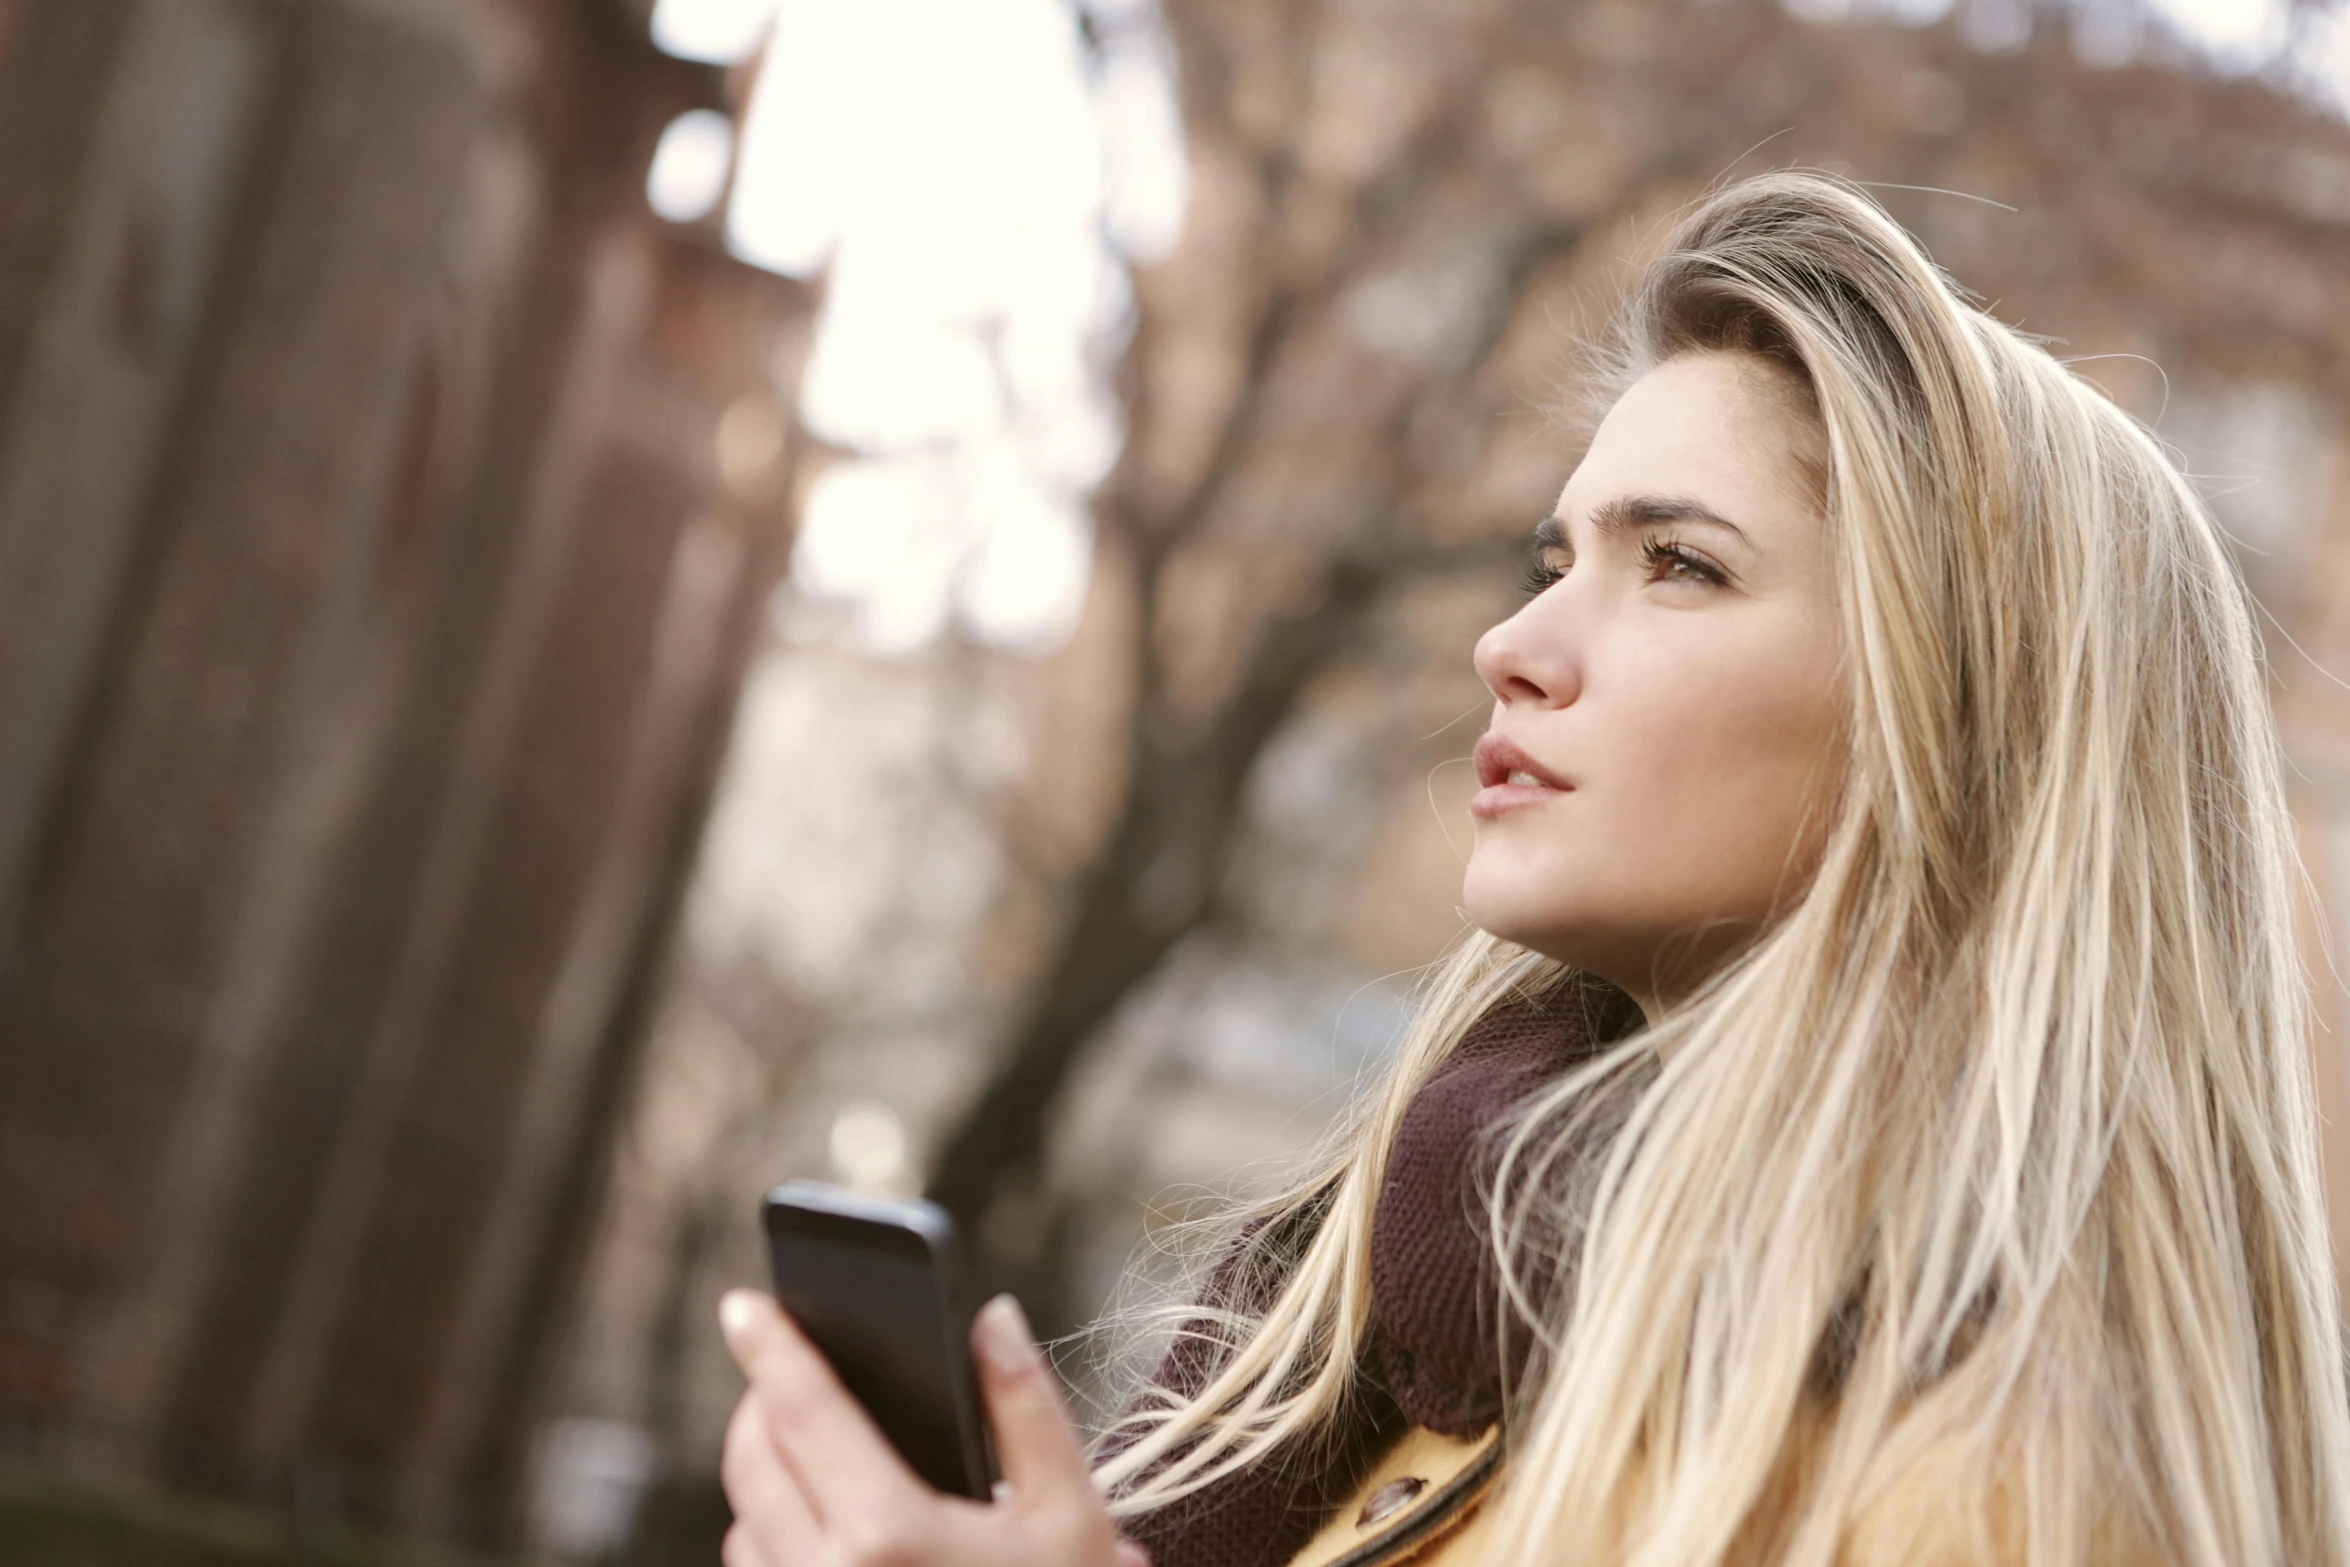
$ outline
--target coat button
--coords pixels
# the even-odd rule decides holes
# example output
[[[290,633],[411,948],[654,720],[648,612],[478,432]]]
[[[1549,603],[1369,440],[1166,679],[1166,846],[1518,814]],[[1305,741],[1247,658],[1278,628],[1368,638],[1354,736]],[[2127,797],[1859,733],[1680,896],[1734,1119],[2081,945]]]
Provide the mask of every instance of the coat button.
[[[1365,1501],[1358,1516],[1357,1526],[1367,1528],[1385,1520],[1406,1506],[1426,1487],[1427,1481],[1419,1477],[1407,1476],[1389,1482],[1376,1489]]]

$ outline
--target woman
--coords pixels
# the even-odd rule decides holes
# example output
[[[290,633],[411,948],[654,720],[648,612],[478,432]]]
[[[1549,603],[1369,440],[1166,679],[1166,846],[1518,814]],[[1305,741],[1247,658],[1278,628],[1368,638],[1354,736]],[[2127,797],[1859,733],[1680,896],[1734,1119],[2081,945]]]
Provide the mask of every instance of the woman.
[[[1754,1563],[2162,1562],[2350,1567],[2350,1393],[2318,1190],[2303,981],[2291,937],[2294,863],[2251,613],[2210,518],[2149,435],[2049,355],[1971,306],[1865,194],[1809,175],[1733,184],[1690,212],[1628,306],[1620,389],[1538,541],[1527,605],[1480,641],[1475,663],[1494,697],[1463,902],[1482,932],[1446,961],[1391,1075],[1308,1180],[1241,1215],[1177,1346],[1087,1470],[1012,1307],[990,1307],[975,1332],[1010,1486],[993,1509],[922,1495],[762,1297],[731,1295],[723,1315],[753,1383],[727,1440],[735,1567],[826,1561],[1097,1564],[1315,1561]]]

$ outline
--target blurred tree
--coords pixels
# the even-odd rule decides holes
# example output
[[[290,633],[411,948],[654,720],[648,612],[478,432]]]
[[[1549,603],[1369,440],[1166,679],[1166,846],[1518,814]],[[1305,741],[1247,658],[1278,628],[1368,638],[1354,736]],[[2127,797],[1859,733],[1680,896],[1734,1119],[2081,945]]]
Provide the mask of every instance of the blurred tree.
[[[2222,74],[2133,3],[2034,8],[2018,0],[1970,0],[1937,25],[1912,26],[1854,4],[1822,26],[1771,0],[1327,4],[1167,0],[1195,186],[1186,231],[1171,257],[1136,274],[1138,323],[1123,376],[1129,442],[1095,506],[1130,677],[1113,808],[1060,892],[1062,915],[986,1081],[940,1144],[927,1189],[976,1233],[996,1278],[1022,1287],[1042,1323],[1065,1328],[1092,1308],[1067,1277],[1072,1196],[1050,1180],[1057,1105],[1107,1018],[1182,937],[1215,915],[1249,771],[1308,685],[1360,651],[1351,639],[1379,599],[1472,557],[1499,560],[1554,497],[1566,456],[1523,416],[1555,396],[1576,330],[1603,316],[1628,260],[1707,181],[1768,165],[1828,165],[1871,181],[1954,272],[2012,322],[2061,325],[2071,346],[2116,356],[2085,367],[2150,419],[2162,412],[2148,359],[2186,384],[2289,383],[2337,443],[2350,402],[2350,318],[2338,308],[2350,253],[2350,130],[2267,81]],[[2338,622],[2350,589],[2250,566],[2281,626]],[[2350,529],[2338,498],[2291,522],[2299,548]],[[2308,735],[2344,727],[2339,698],[2303,681]]]

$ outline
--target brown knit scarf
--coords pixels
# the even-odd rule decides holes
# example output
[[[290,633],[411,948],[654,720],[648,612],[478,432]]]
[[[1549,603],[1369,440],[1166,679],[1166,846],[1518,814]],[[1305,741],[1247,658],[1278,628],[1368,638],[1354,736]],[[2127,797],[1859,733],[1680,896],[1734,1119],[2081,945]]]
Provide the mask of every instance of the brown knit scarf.
[[[1155,1567],[1281,1567],[1314,1535],[1390,1442],[1411,1423],[1457,1437],[1480,1433],[1502,1415],[1504,1389],[1523,1372],[1525,1333],[1513,1334],[1511,1363],[1504,1367],[1497,1343],[1498,1288],[1492,1271],[1481,1192],[1489,1186],[1492,1139],[1483,1135],[1545,1083],[1640,1025],[1639,1010],[1618,990],[1588,979],[1558,995],[1496,1009],[1480,1019],[1416,1094],[1402,1121],[1373,1220],[1371,1319],[1355,1406],[1339,1429],[1310,1444],[1302,1442],[1175,1503],[1126,1521],[1127,1535],[1149,1548]],[[1197,1394],[1223,1361],[1211,1331],[1200,1321],[1180,1336],[1152,1380],[1182,1398]],[[1627,1102],[1593,1118],[1558,1178],[1586,1183],[1621,1125]],[[1210,1303],[1263,1306],[1233,1299],[1237,1251],[1210,1275],[1203,1298]],[[1540,1280],[1545,1289],[1571,1288],[1571,1279]]]

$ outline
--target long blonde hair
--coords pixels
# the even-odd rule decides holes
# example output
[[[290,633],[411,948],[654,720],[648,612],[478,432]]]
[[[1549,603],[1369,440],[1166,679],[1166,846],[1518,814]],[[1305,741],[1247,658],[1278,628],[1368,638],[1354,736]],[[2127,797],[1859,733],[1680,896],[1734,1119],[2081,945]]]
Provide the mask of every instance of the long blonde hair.
[[[1506,1287],[1541,1349],[1509,1412],[1510,1456],[1487,1559],[1520,1567],[1557,1556],[1684,1567],[1762,1550],[1785,1563],[1834,1562],[1856,1522],[1928,1474],[1961,1515],[2010,1519],[1997,1553],[2033,1563],[2082,1560],[2120,1527],[2182,1564],[2350,1567],[2350,1393],[2319,1189],[2306,985],[2293,939],[2296,864],[2252,610],[2209,514],[2149,433],[2049,354],[1971,305],[1868,195],[1818,175],[1775,174],[1723,187],[1691,209],[1633,294],[1620,333],[1627,375],[1689,351],[1761,354],[1800,378],[1822,428],[1849,684],[1850,753],[1818,871],[1801,898],[1690,1001],[1550,1088],[1507,1137],[1492,1232]],[[1227,1352],[1200,1395],[1140,1404],[1098,1475],[1124,1515],[1162,1505],[1240,1467],[1331,1438],[1350,1407],[1368,1309],[1370,1218],[1397,1125],[1414,1091],[1485,1010],[1573,978],[1551,960],[1478,935],[1441,966],[1394,1069],[1295,1189],[1233,1217],[1236,1289],[1207,1326]],[[1637,1099],[1602,1168],[1586,1228],[1567,1227],[1543,1171],[1610,1087]],[[1579,1234],[1572,1300],[1533,1298],[1529,1259]]]

